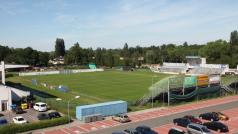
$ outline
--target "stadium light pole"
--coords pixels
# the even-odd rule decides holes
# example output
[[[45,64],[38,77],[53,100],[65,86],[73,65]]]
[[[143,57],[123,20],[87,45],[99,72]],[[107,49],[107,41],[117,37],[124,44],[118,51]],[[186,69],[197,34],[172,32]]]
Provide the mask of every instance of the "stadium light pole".
[[[68,122],[70,125],[70,115],[69,110],[70,102],[76,99],[80,98],[80,96],[76,96],[70,100],[68,100],[68,109],[67,107],[68,111],[68,118],[69,122]]]

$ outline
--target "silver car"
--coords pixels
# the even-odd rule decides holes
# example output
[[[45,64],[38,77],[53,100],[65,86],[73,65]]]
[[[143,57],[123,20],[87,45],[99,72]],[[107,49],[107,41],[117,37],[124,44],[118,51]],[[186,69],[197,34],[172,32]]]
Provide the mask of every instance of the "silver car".
[[[187,126],[188,132],[190,134],[212,134],[212,132],[205,126],[198,124],[192,123]]]

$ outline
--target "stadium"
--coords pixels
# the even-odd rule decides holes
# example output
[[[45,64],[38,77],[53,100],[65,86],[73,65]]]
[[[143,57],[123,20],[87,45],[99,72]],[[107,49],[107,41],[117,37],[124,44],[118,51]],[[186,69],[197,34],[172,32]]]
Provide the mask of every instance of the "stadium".
[[[203,99],[205,98],[222,96],[233,93],[237,91],[236,76],[220,77],[230,71],[229,65],[215,64],[206,64],[206,59],[198,56],[187,56],[187,63],[171,63],[165,62],[160,66],[150,66],[150,69],[139,69],[132,71],[123,71],[123,69],[114,69],[106,70],[97,68],[95,64],[88,64],[89,69],[73,70],[46,71],[40,72],[20,72],[18,77],[8,77],[9,84],[15,87],[32,92],[38,100],[46,102],[59,111],[66,112],[66,101],[77,95],[81,96],[79,100],[74,100],[71,106],[71,113],[75,115],[74,107],[79,105],[92,104],[111,101],[122,100],[127,101],[130,110],[134,111],[137,110],[146,109],[150,107],[166,105],[175,105],[179,103]],[[55,100],[59,97],[62,101],[58,104]],[[22,83],[20,85],[16,83]]]

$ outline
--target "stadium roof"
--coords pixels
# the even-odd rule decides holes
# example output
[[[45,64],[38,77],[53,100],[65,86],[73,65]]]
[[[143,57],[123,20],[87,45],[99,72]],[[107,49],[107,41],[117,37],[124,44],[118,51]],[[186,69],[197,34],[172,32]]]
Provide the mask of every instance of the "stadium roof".
[[[30,66],[28,65],[14,65],[6,64],[5,67],[5,69],[12,68],[26,68]],[[0,69],[2,69],[2,65],[0,65]]]
[[[186,56],[186,58],[202,58],[199,56]]]

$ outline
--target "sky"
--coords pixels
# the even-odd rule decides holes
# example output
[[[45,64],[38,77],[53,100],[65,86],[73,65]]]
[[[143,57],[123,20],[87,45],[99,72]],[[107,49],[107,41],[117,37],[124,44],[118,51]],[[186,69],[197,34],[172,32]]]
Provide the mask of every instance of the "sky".
[[[172,43],[181,44],[186,41],[190,44],[201,44],[218,39],[229,40],[230,32],[234,30],[238,30],[238,0],[0,0],[0,44],[6,46],[18,48],[23,48],[29,46],[35,49],[43,51],[53,51],[56,38],[64,38],[66,49],[69,49],[74,43],[78,42],[82,47],[86,48],[90,47],[95,48],[99,47],[110,48],[122,48],[126,41],[130,47],[138,45],[143,46],[158,45]]]

